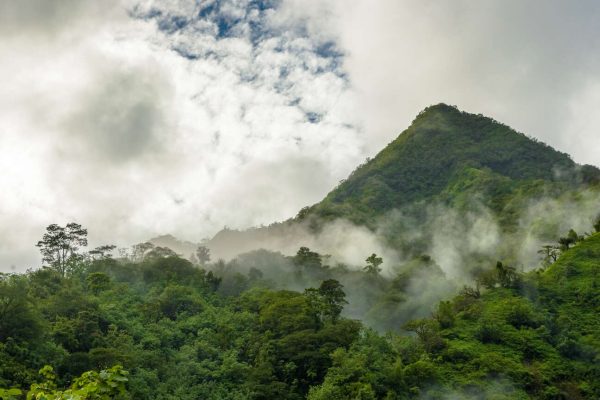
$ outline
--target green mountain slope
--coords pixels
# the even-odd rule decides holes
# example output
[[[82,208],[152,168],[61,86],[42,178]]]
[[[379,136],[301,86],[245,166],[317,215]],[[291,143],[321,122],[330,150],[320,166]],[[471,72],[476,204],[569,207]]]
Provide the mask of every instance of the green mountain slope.
[[[232,258],[238,254],[261,248],[292,254],[297,248],[290,249],[289,244],[305,243],[308,232],[320,232],[327,223],[339,218],[370,228],[388,247],[399,250],[409,258],[430,252],[431,237],[441,224],[448,226],[448,222],[439,216],[455,215],[454,221],[473,221],[482,216],[492,224],[498,224],[502,245],[484,264],[500,258],[514,264],[530,262],[532,257],[522,261],[521,244],[527,240],[531,243],[552,240],[573,226],[572,221],[584,221],[586,225],[596,209],[590,206],[600,187],[600,170],[593,166],[576,164],[569,156],[487,117],[463,112],[451,106],[440,104],[424,109],[408,128],[371,160],[360,166],[319,203],[301,210],[295,218],[263,227],[244,230],[222,230],[206,243],[215,258]],[[558,199],[558,203],[546,207],[545,212],[530,212],[533,205],[551,199]],[[568,210],[576,209],[579,217],[574,220]],[[333,249],[323,248],[323,252],[330,253]],[[591,188],[594,194],[583,193]],[[467,256],[468,248],[460,251]]]
[[[600,233],[596,233],[566,252],[546,270],[517,275],[506,281],[499,272],[494,280],[488,281],[486,291],[468,288],[452,300],[440,303],[432,318],[414,321],[405,326],[416,333],[415,338],[397,337],[386,343],[374,336],[365,336],[353,344],[350,350],[339,350],[323,384],[312,389],[309,399],[360,398],[361,393],[371,395],[363,398],[504,399],[600,399],[600,313]]]
[[[529,195],[543,191],[547,183],[558,189],[599,181],[600,171],[592,166],[580,166],[573,162],[569,156],[513,130],[507,126],[486,117],[462,112],[451,106],[440,104],[428,108],[421,112],[409,127],[375,157],[359,167],[321,202],[311,208],[308,213],[329,219],[344,217],[359,223],[371,224],[374,218],[392,209],[403,209],[420,202],[439,200],[448,203],[457,203],[474,194],[478,194],[486,205],[499,212],[507,205],[515,194],[524,191]]]

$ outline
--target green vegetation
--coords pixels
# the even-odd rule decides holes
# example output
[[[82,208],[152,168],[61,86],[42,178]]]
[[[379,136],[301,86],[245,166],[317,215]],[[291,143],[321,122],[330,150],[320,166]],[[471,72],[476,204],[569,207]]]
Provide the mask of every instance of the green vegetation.
[[[394,310],[389,304],[401,304],[403,298],[392,300],[420,270],[435,278],[437,265],[423,255],[391,280],[369,269],[355,272],[323,265],[323,256],[303,247],[287,261],[303,280],[327,277],[316,287],[298,291],[268,289],[271,285],[255,267],[244,282],[224,293],[220,286],[240,277],[227,272],[228,264],[214,263],[210,272],[166,251],[148,247],[141,261],[73,252],[79,261],[63,275],[63,267],[57,264],[22,275],[3,275],[0,282],[0,388],[1,399],[110,399],[274,399],[375,399],[444,398],[449,395],[467,398],[595,399],[600,395],[600,232],[586,238],[570,233],[575,242],[558,250],[562,255],[545,269],[523,274],[501,262],[477,275],[476,287],[464,287],[454,299],[441,301],[429,317],[406,320],[407,309]],[[371,312],[394,321],[395,329],[382,336],[359,322],[343,317],[342,311],[347,302],[344,286],[331,275],[350,281],[356,276],[376,294],[363,296],[375,304]],[[382,260],[374,254],[367,258],[368,266],[377,268]],[[45,382],[37,383],[38,368]]]
[[[383,398],[409,398],[426,395],[430,398],[443,398],[450,393],[457,398],[535,399],[594,399],[600,397],[600,248],[600,234],[596,234],[564,253],[558,261],[547,269],[507,279],[507,268],[499,264],[495,270],[497,282],[484,292],[468,287],[451,301],[441,302],[431,318],[412,321],[404,327],[416,335],[412,337],[390,335],[385,339],[372,332],[366,332],[347,350],[341,349],[334,353],[334,361],[322,384],[311,389],[309,399]]]
[[[27,394],[27,399],[44,400],[95,400],[128,399],[129,397],[125,387],[128,373],[119,365],[113,367],[99,372],[89,371],[74,379],[71,387],[65,390],[56,389],[56,376],[51,366],[46,365],[38,373],[44,378],[44,382],[32,384]],[[10,400],[17,399],[23,395],[21,389],[12,389],[4,390],[0,389],[0,399]]]
[[[327,219],[343,217],[357,223],[373,226],[379,216],[393,209],[413,210],[422,209],[424,201],[429,203],[438,201],[447,204],[470,206],[474,196],[499,215],[510,216],[511,207],[515,209],[514,199],[525,200],[547,193],[560,193],[572,187],[600,182],[600,170],[591,166],[577,166],[568,155],[555,150],[487,117],[462,112],[451,106],[440,104],[429,107],[420,113],[409,128],[375,157],[359,167],[321,202],[308,209],[304,209],[298,218],[305,219],[311,214]],[[511,217],[506,222],[515,222]]]
[[[29,387],[28,398],[50,399],[69,398],[104,398],[103,384],[111,387],[110,374],[121,374],[118,364],[128,371],[128,399],[243,399],[301,399],[311,387],[321,382],[331,363],[331,353],[338,348],[348,348],[359,335],[361,323],[339,317],[346,300],[342,286],[336,280],[324,280],[317,289],[307,289],[305,293],[266,289],[259,283],[233,296],[218,292],[222,278],[166,251],[146,246],[141,261],[132,261],[139,256],[140,245],[134,247],[131,258],[116,260],[107,255],[95,258],[88,254],[72,251],[79,261],[66,271],[62,265],[51,263],[45,268],[22,275],[1,275],[0,283],[0,387],[9,388],[0,395],[18,397],[14,388],[24,392]],[[99,379],[104,383],[94,384],[99,397],[86,397],[89,383]],[[48,379],[45,384],[35,384],[40,367]],[[54,393],[55,388],[69,386],[68,391]],[[45,364],[51,365],[57,373],[56,378],[49,368],[43,368]],[[98,374],[87,370],[108,369]]]
[[[296,220],[254,231],[266,240],[270,229],[281,229],[300,222],[316,232],[329,220],[340,216],[375,229],[389,248],[405,256],[399,261],[387,260],[368,249],[360,258],[365,264],[347,265],[302,245],[293,257],[261,249],[245,253],[229,261],[211,261],[214,240],[193,248],[188,261],[163,244],[140,243],[114,257],[115,246],[101,246],[86,252],[87,230],[75,223],[49,226],[38,245],[45,267],[22,274],[0,274],[0,400],[173,399],[314,399],[600,399],[600,217],[596,214],[599,170],[575,165],[569,157],[485,117],[463,113],[444,104],[427,108],[397,140],[360,168],[316,206],[302,209]],[[243,244],[243,232],[224,230],[220,235]],[[527,250],[540,258],[524,265],[520,253]],[[555,207],[569,203],[562,218],[554,218]],[[590,203],[588,214],[574,215],[580,204]],[[595,233],[578,234],[571,226],[580,231],[594,229]]]

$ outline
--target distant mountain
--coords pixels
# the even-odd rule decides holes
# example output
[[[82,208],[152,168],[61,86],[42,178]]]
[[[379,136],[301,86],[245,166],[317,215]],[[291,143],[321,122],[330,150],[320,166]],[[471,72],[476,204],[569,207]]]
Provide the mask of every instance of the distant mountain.
[[[455,107],[444,104],[427,107],[420,113],[409,127],[375,157],[359,167],[321,202],[303,211],[299,216],[315,215],[327,219],[343,217],[362,224],[370,224],[377,217],[392,209],[404,209],[414,204],[437,201],[455,205],[475,194],[489,207],[499,212],[508,204],[514,195],[524,190],[533,195],[547,189],[560,190],[600,182],[600,170],[593,166],[576,164],[567,154],[559,152],[547,145],[516,131],[490,118],[460,111]]]
[[[199,245],[200,244],[187,241],[181,240],[177,238],[170,234],[166,234],[147,240],[151,243],[156,246],[162,247],[166,247],[174,251],[179,255],[185,258],[190,258],[193,253],[194,255]]]

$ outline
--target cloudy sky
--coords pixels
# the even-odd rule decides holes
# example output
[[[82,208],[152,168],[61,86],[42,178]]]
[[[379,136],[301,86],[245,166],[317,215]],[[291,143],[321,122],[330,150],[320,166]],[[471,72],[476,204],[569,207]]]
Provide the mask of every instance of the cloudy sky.
[[[77,221],[89,229],[92,244],[114,243],[122,247],[166,232],[194,242],[211,235],[224,226],[242,228],[285,219],[322,197],[354,168],[397,136],[423,107],[443,101],[468,111],[489,115],[572,155],[576,162],[600,165],[600,3],[595,1],[516,0],[478,1],[317,0],[0,0],[0,271],[37,266],[41,262],[34,246],[48,224]]]

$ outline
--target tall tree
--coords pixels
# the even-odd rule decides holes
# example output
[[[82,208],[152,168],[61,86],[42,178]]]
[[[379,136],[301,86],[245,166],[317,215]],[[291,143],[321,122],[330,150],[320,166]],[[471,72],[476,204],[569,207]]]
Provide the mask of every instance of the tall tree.
[[[132,249],[132,257],[133,261],[139,262],[143,261],[147,254],[149,252],[153,250],[155,246],[152,243],[148,242],[142,242],[144,243],[139,243],[133,246]]]
[[[49,266],[57,270],[64,277],[67,273],[71,265],[79,260],[80,256],[78,252],[81,247],[87,246],[87,229],[85,229],[79,224],[72,222],[63,227],[56,224],[52,224],[47,227],[42,239],[35,245],[40,248],[43,259]]]
[[[296,254],[293,258],[293,263],[298,267],[303,267],[308,269],[321,268],[322,266],[322,258],[320,254],[316,252],[311,251],[308,247],[300,247]]]
[[[328,320],[334,323],[338,320],[344,306],[347,302],[345,293],[343,290],[343,285],[338,281],[334,279],[327,279],[321,283],[320,288],[311,288],[305,289],[304,295],[306,296],[311,306],[320,320]]]
[[[502,287],[508,288],[513,286],[517,282],[519,277],[515,268],[504,264],[502,262],[498,261],[496,265],[496,269],[495,269],[499,282]]]
[[[343,290],[343,285],[338,281],[334,279],[328,279],[322,282],[318,290],[319,294],[322,296],[325,306],[324,315],[328,317],[331,321],[335,323],[339,317],[345,304],[347,304],[346,296]]]
[[[90,256],[93,260],[105,260],[110,259],[112,258],[112,254],[116,248],[116,246],[114,245],[102,245],[88,252]]]
[[[383,263],[383,258],[379,257],[374,253],[366,259],[367,265],[362,269],[367,273],[376,275],[380,273],[382,268],[378,267]]]
[[[538,252],[542,257],[542,261],[544,266],[548,266],[553,263],[556,262],[560,254],[560,247],[553,245],[544,245]]]
[[[201,245],[196,249],[196,256],[200,265],[204,266],[209,262],[211,258],[210,255],[210,249],[205,246]]]

